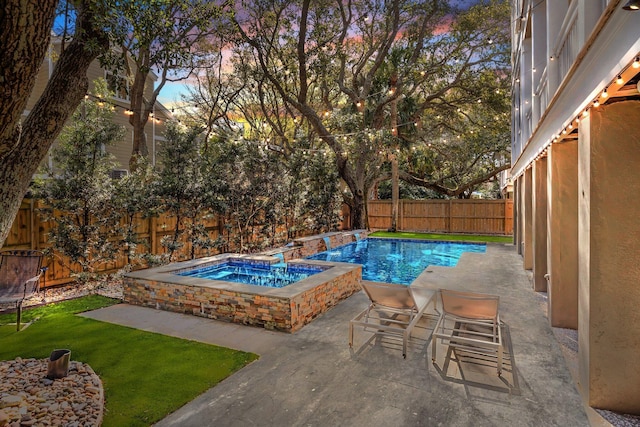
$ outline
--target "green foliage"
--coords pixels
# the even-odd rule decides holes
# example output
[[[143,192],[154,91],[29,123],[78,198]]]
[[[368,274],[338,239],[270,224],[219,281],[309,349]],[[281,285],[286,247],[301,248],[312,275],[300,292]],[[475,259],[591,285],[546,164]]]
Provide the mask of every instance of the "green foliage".
[[[281,219],[283,190],[287,184],[287,180],[277,154],[271,151],[269,147],[252,141],[242,141],[227,145],[229,160],[226,164],[226,181],[230,187],[226,201],[226,216],[232,225],[235,232],[234,244],[240,252],[251,252],[271,246],[276,238],[277,229]]]
[[[257,359],[257,355],[134,329],[74,315],[80,312],[108,306],[119,301],[97,296],[92,296],[24,311],[25,319],[40,318],[28,328],[16,333],[15,326],[0,326],[0,359],[9,360],[17,357],[28,358],[46,358],[54,348],[65,348],[71,350],[71,359],[89,364],[101,378],[105,392],[105,409],[103,426],[148,426],[158,421],[196,397],[245,365]],[[16,319],[14,315],[0,315],[0,324]]]
[[[338,226],[340,218],[340,212],[343,199],[340,190],[340,181],[336,170],[332,166],[333,159],[324,153],[315,153],[307,158],[307,164],[305,169],[306,177],[305,181],[307,190],[304,215],[306,219],[306,228],[316,233],[336,230]]]
[[[400,180],[399,185],[399,199],[417,200],[430,199],[439,199],[446,198],[442,194],[421,186],[413,185]],[[392,197],[391,181],[382,181],[378,187],[378,193],[377,195],[380,200],[390,200]]]
[[[144,158],[140,158],[136,166],[131,173],[114,182],[113,201],[114,207],[120,212],[121,220],[116,230],[120,237],[120,243],[125,251],[127,258],[125,269],[131,269],[136,262],[148,260],[148,242],[139,240],[137,226],[141,223],[137,220],[157,215],[160,208],[160,202],[153,191],[153,186],[156,176],[150,165]]]
[[[171,234],[164,237],[160,243],[168,250],[168,261],[172,261],[175,253],[183,247],[181,236],[185,233],[190,246],[190,257],[195,258],[196,248],[212,249],[217,245],[207,234],[202,222],[207,214],[214,215],[220,207],[220,193],[224,188],[224,183],[219,177],[217,162],[210,156],[216,156],[215,152],[209,149],[209,145],[201,129],[196,127],[187,128],[177,123],[168,123],[166,140],[159,153],[162,166],[154,186],[154,194],[161,202],[161,209],[176,219],[176,224]]]
[[[105,151],[105,147],[121,139],[123,134],[123,128],[113,123],[113,112],[111,108],[98,101],[87,99],[75,112],[70,123],[65,127],[59,138],[59,145],[53,149],[53,167],[45,170],[47,177],[36,182],[35,189],[36,196],[44,201],[45,208],[41,210],[42,214],[54,224],[48,237],[52,249],[80,266],[81,271],[77,273],[81,279],[89,278],[100,265],[114,258],[118,250],[110,239],[112,231],[118,222],[119,216],[112,203],[113,183],[109,175],[114,166],[113,157]],[[95,96],[105,98],[109,96],[104,80],[97,80]]]

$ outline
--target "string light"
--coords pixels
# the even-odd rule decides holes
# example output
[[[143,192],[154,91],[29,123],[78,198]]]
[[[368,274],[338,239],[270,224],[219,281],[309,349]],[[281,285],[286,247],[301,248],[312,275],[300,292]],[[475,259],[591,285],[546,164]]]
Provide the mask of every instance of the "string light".
[[[111,101],[106,100],[102,97],[91,94],[85,94],[84,99],[87,100],[90,98],[94,99],[99,107],[103,107],[107,104],[111,110],[115,110],[119,108],[123,109],[123,115],[130,116],[134,115],[134,111],[127,107],[118,104]],[[150,113],[151,122],[160,124],[164,120],[156,117],[154,120],[154,114]]]
[[[603,98],[607,98],[608,96],[607,88],[605,88],[602,93],[601,96]]]
[[[632,65],[632,67],[638,69],[636,68],[640,68],[640,57],[636,57]]]
[[[618,85],[622,85],[624,83],[624,79],[623,81],[621,74],[620,76],[619,74],[616,80],[616,82]]]

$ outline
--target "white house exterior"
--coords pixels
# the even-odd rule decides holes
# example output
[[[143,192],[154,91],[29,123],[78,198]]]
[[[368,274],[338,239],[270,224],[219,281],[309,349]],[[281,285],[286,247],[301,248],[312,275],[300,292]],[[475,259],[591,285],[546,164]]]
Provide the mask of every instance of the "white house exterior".
[[[515,202],[515,243],[523,258],[524,268],[533,270],[534,290],[548,293],[548,315],[551,326],[578,329],[578,388],[591,407],[640,414],[640,231],[640,95],[638,91],[640,66],[640,11],[628,10],[629,0],[512,0],[513,72],[512,168]]]

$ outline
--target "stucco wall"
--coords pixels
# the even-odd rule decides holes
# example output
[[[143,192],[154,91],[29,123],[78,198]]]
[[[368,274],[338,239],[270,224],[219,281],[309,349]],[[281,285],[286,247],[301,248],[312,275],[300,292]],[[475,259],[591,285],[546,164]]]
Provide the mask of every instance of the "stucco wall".
[[[640,203],[640,101],[625,101],[591,109],[590,118],[580,124],[579,162],[579,358],[581,381],[591,406],[631,413],[640,413],[640,370],[637,365],[640,348],[640,222],[639,217]]]
[[[547,214],[548,226],[548,268],[550,276],[548,291],[549,311],[549,319],[552,326],[557,327],[578,329],[578,178],[578,145],[577,141],[571,141],[560,144],[553,144],[550,148],[548,163],[548,181],[549,197]]]

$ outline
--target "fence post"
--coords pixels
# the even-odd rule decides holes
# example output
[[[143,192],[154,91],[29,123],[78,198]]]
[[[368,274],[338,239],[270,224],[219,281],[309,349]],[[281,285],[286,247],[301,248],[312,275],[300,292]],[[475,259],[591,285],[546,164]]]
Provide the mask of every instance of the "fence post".
[[[150,246],[150,250],[151,254],[156,255],[157,253],[157,235],[156,233],[157,221],[155,216],[151,216],[149,219],[149,232]]]
[[[38,248],[39,236],[39,232],[38,234],[36,230],[35,211],[35,204],[34,199],[30,199],[30,248],[33,250]],[[39,230],[39,225],[38,228]]]
[[[448,202],[448,219],[447,232],[451,233],[452,231],[452,199],[449,199]]]

